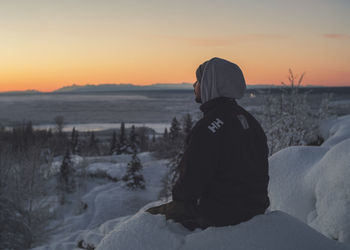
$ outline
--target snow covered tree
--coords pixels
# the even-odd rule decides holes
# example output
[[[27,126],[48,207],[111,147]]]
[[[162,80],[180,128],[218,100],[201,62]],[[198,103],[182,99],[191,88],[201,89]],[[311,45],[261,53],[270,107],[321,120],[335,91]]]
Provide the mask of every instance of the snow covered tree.
[[[142,170],[142,165],[137,155],[137,152],[135,147],[134,149],[131,160],[128,164],[127,171],[125,175],[123,177],[123,181],[126,182],[126,186],[129,188],[134,190],[139,189],[145,189],[145,181],[143,176],[141,172]]]
[[[324,119],[328,112],[321,107],[322,111],[318,112],[313,111],[307,100],[308,93],[302,93],[300,92],[304,74],[302,74],[299,78],[295,76],[291,70],[289,69],[288,84],[282,82],[281,95],[268,95],[265,101],[264,117],[261,121],[267,136],[270,155],[288,146],[301,145],[306,145],[311,142],[317,140],[318,126],[320,119]]]

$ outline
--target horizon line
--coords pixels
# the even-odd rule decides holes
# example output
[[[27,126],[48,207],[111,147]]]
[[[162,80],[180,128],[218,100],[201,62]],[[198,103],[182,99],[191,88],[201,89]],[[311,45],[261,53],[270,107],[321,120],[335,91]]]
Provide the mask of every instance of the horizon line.
[[[74,87],[78,87],[95,86],[95,87],[103,85],[119,86],[124,85],[129,85],[137,87],[148,87],[158,85],[191,85],[194,83],[183,82],[179,82],[181,83],[157,83],[145,84],[123,83],[97,83],[77,84],[67,85],[60,87],[60,88],[49,91],[44,91],[36,89],[13,90],[1,91],[0,92],[1,94],[8,93],[36,92],[39,93],[52,93],[61,90],[65,88]],[[306,84],[299,86],[302,87],[350,87],[350,83],[343,83],[345,84],[334,85],[330,85],[310,84]],[[285,86],[283,84],[255,83],[250,83],[246,85],[249,86],[266,86],[277,87],[281,87]]]

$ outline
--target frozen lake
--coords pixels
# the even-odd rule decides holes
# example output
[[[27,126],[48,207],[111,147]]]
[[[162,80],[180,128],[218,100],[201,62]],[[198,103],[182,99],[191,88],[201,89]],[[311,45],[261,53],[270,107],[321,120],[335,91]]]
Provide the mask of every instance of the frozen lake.
[[[140,91],[124,92],[102,93],[79,93],[69,94],[61,93],[9,95],[0,95],[0,124],[10,126],[17,122],[32,120],[34,125],[48,125],[54,123],[54,118],[59,115],[64,116],[65,124],[104,124],[97,127],[110,126],[105,124],[114,124],[122,122],[129,123],[163,123],[169,123],[174,116],[180,117],[187,113],[195,114],[198,110],[199,105],[194,102],[193,91],[180,90],[178,91]]]
[[[99,131],[109,129],[119,128],[121,122],[125,122],[127,127],[132,125],[139,126],[145,125],[154,129],[158,132],[163,132],[165,127],[168,127],[174,115],[179,119],[188,112],[196,118],[200,118],[199,104],[194,102],[194,94],[192,90],[159,90],[157,91],[133,91],[81,93],[48,93],[14,94],[0,94],[0,125],[5,126],[11,126],[19,122],[31,120],[37,128],[46,128],[54,126],[54,118],[59,115],[64,116],[65,130],[70,131],[74,126],[80,131]],[[340,115],[349,113],[350,107],[350,88],[346,88],[345,91],[334,88],[328,88],[321,91],[319,87],[318,92],[309,94],[310,104],[316,108],[318,104],[324,95],[329,93],[335,91],[330,104],[331,108],[335,109]],[[253,90],[254,95],[250,90],[238,103],[253,113],[258,112],[264,107],[264,99],[267,94],[272,95],[275,93],[265,90]]]
[[[68,132],[72,131],[73,127],[77,130],[81,132],[96,131],[100,131],[114,129],[119,129],[120,127],[120,123],[90,123],[88,124],[69,124],[64,126],[63,131]],[[143,127],[143,126],[151,128],[157,133],[163,133],[166,127],[168,130],[170,127],[170,123],[125,123],[125,128],[129,128],[133,125],[136,127]],[[48,125],[37,125],[33,127],[36,129],[50,129],[48,128],[54,129],[56,125],[50,124],[46,124]]]

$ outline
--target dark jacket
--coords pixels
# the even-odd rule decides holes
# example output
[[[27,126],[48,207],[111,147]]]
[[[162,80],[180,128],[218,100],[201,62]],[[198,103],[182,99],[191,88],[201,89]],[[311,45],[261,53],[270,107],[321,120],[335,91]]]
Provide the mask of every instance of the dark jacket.
[[[249,219],[258,214],[264,213],[269,204],[267,188],[269,179],[268,172],[268,149],[265,135],[261,127],[254,117],[236,103],[234,99],[220,97],[211,100],[200,106],[205,116],[195,126],[187,139],[187,146],[180,164],[180,176],[172,191],[174,201],[182,201],[195,207],[200,215],[208,221],[210,225],[219,226],[236,224]]]

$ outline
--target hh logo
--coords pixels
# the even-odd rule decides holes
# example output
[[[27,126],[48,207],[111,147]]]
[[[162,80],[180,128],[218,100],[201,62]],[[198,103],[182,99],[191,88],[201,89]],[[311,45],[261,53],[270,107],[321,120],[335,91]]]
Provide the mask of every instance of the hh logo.
[[[218,118],[212,122],[208,127],[209,130],[214,133],[224,124],[224,122]]]

